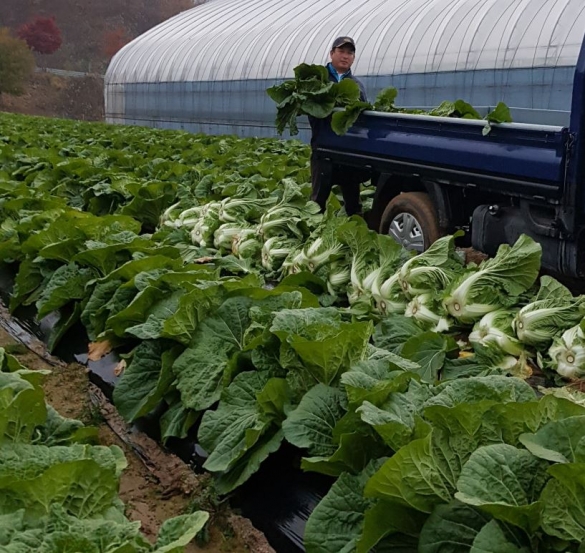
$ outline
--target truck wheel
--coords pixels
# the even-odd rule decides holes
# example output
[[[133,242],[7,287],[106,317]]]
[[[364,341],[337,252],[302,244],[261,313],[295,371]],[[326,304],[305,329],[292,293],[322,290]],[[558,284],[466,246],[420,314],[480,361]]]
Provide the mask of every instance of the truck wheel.
[[[425,250],[442,235],[434,207],[428,194],[421,192],[410,192],[400,194],[393,199],[386,207],[381,218],[380,233],[390,235],[399,243],[407,249],[421,252]]]

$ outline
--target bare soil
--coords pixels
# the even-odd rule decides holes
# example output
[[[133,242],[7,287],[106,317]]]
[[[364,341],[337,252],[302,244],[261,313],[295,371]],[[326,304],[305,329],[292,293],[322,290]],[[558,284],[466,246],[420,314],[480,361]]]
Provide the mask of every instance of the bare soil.
[[[487,255],[470,247],[466,248],[461,248],[461,250],[465,256],[465,264],[467,265],[471,263],[478,265],[484,260],[489,259]]]
[[[199,543],[189,544],[187,553],[274,553],[263,534],[253,527],[250,521],[236,514],[224,503],[218,503],[209,485],[209,476],[197,475],[177,457],[165,451],[147,436],[128,427],[121,419],[115,409],[89,380],[86,368],[78,364],[65,364],[47,354],[38,343],[30,342],[25,346],[0,327],[0,345],[18,358],[21,363],[34,370],[48,369],[52,371],[46,378],[44,386],[47,401],[63,416],[80,420],[87,424],[98,428],[100,441],[104,445],[117,445],[124,450],[129,465],[122,475],[120,485],[120,496],[126,505],[126,514],[129,519],[141,522],[143,534],[153,542],[162,523],[168,518],[199,509],[207,510],[212,516],[207,530]],[[1,311],[2,326],[6,327],[6,312]]]

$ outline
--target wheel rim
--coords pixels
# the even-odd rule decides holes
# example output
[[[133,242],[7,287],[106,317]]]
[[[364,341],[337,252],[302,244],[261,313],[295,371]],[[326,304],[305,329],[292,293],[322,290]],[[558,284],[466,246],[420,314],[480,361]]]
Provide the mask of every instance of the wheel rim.
[[[392,219],[389,227],[388,234],[394,238],[397,242],[407,249],[419,252],[424,251],[424,237],[421,225],[415,217],[409,213],[401,213]]]

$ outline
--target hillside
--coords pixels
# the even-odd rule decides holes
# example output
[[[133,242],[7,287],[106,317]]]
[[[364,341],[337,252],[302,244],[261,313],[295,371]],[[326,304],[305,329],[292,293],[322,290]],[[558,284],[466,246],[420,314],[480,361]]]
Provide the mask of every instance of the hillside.
[[[63,39],[62,47],[58,52],[39,61],[50,67],[73,70],[103,73],[109,61],[107,43],[113,31],[120,31],[126,42],[172,16],[193,6],[193,0],[104,0],[97,2],[86,0],[1,0],[0,5],[0,25],[14,29],[38,15],[45,16],[55,16],[57,24],[61,30]]]
[[[38,16],[54,16],[62,34],[63,44],[57,52],[48,56],[36,56],[38,66],[91,73],[92,75],[83,79],[58,77],[41,74],[35,74],[23,97],[16,97],[4,95],[0,97],[0,110],[39,115],[95,120],[103,119],[103,82],[101,77],[105,72],[112,55],[124,44],[170,17],[205,0],[103,0],[96,2],[88,0],[1,0],[0,5],[0,27],[7,27],[15,31],[23,24]]]
[[[15,96],[4,94],[0,96],[0,111],[50,117],[54,117],[92,121],[102,121],[104,116],[103,77],[95,75],[88,76],[81,78],[69,78],[61,77],[47,73],[36,73],[28,84],[26,91],[22,96]]]

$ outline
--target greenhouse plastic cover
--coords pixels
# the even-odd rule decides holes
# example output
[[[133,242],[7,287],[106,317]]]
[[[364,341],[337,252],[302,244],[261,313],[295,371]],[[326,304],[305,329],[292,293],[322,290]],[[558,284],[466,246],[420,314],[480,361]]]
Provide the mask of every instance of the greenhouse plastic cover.
[[[106,76],[109,83],[226,80],[284,78],[292,76],[292,68],[302,62],[319,63],[326,61],[332,41],[337,36],[348,34],[355,39],[358,51],[354,71],[357,75],[386,75],[475,69],[574,66],[580,50],[585,27],[585,2],[578,0],[302,0],[293,3],[288,0],[211,0],[205,4],[182,13],[146,33],[125,47],[114,59]]]

